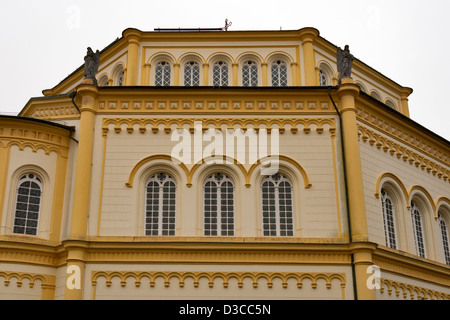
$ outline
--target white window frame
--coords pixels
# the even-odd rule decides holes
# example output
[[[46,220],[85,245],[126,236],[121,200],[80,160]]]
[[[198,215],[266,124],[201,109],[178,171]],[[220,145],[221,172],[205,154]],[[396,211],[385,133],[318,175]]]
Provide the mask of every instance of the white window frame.
[[[414,201],[411,204],[411,213],[413,229],[414,238],[416,249],[416,251],[417,255],[423,258],[426,258],[426,251],[425,238],[423,222],[423,218],[419,208]]]
[[[230,67],[228,63],[227,62],[223,60],[219,60],[219,61],[214,62],[212,70],[212,80],[213,86],[220,86],[225,87],[229,86]],[[224,71],[226,69],[226,75]]]
[[[259,78],[258,65],[255,61],[251,60],[246,60],[242,65],[241,71],[242,79],[242,85],[245,87],[257,87],[259,84]]]
[[[184,74],[183,78],[184,82],[184,86],[189,87],[193,87],[198,86],[200,85],[201,77],[200,79],[201,74],[200,65],[195,61],[188,61],[184,66]],[[195,66],[198,70],[197,83],[194,79],[194,70]],[[187,69],[190,69],[190,75],[188,78],[187,73]]]
[[[438,213],[438,219],[442,242],[444,254],[445,263],[450,266],[450,248],[449,235],[448,226],[446,222],[441,213]]]
[[[326,86],[328,85],[328,81],[327,77],[325,73],[322,69],[319,69],[319,85],[322,86]]]
[[[171,85],[171,77],[172,67],[170,63],[166,61],[161,61],[156,64],[155,69],[155,86],[166,87]],[[161,75],[158,75],[160,71]]]
[[[43,202],[43,185],[42,180],[39,176],[34,173],[24,173],[17,182],[16,197],[14,211],[13,226],[12,230],[14,234],[19,234],[31,236],[37,236],[39,233],[39,224],[41,217],[41,210]],[[39,196],[33,195],[31,193],[31,184],[34,183],[39,187]],[[22,185],[26,183],[29,182],[30,184],[27,195],[19,193],[21,188],[27,188],[22,186]],[[27,228],[28,221],[36,221],[36,226],[30,227]],[[27,196],[28,198],[27,202],[19,202],[19,198]],[[35,198],[39,199],[38,204],[29,202],[31,198]],[[24,220],[24,226],[16,225],[17,220]],[[23,204],[26,205],[26,209],[19,210],[18,206]],[[29,214],[34,214],[38,215],[36,219],[29,218]],[[30,206],[37,206],[38,206],[37,210],[30,211]],[[25,212],[25,217],[18,217],[19,212]],[[23,232],[16,232],[16,228],[24,228]],[[27,231],[28,229],[36,231],[33,233],[28,233]]]
[[[204,236],[234,236],[235,234],[236,219],[235,214],[235,186],[233,180],[227,175],[223,173],[216,173],[209,176],[205,181],[203,185],[203,222]],[[211,183],[215,184],[216,192],[214,193],[211,192],[211,196],[215,195],[216,202],[215,206],[216,210],[211,209],[214,205],[212,201],[207,201],[214,198],[212,197],[208,199],[207,194],[207,183]],[[227,196],[224,200],[223,198],[222,188],[230,188],[230,186],[225,184],[231,184],[232,191],[230,200],[228,191],[226,191]],[[227,221],[223,224],[231,225],[231,228],[222,229],[222,222],[223,218]],[[232,200],[232,204],[227,203],[225,204],[226,210],[222,211],[222,201],[229,201]],[[215,219],[215,224],[212,220]]]
[[[289,84],[289,78],[288,74],[289,70],[288,65],[285,61],[280,59],[277,59],[272,62],[270,66],[271,74],[271,85],[274,87],[287,87]],[[285,79],[285,83],[281,80],[282,78],[282,66],[284,66],[284,69],[286,74],[284,75]],[[276,75],[276,80],[275,78]]]
[[[295,235],[294,210],[294,199],[293,186],[290,180],[286,176],[277,173],[277,174],[270,176],[264,178],[261,183],[261,204],[262,228],[263,236],[291,237]],[[282,183],[288,184],[290,189],[289,195],[290,199],[290,205],[285,203],[284,206],[288,207],[289,205],[291,210],[285,210],[285,215],[284,219],[291,219],[290,223],[286,221],[286,229],[282,231],[281,224],[281,210],[280,187]],[[267,195],[268,195],[267,200],[273,199],[274,205],[273,204],[275,210],[269,210],[265,218],[266,208],[270,208],[271,204],[269,202],[264,204],[265,198],[264,196],[265,192],[264,188],[269,188]],[[270,229],[271,221],[265,222],[266,219],[272,219],[275,218],[275,230]],[[274,211],[274,217],[270,217],[270,211]],[[265,186],[266,183],[272,184],[272,186]],[[269,198],[271,194],[273,194],[273,198]],[[276,234],[271,234],[274,230]],[[266,228],[268,233],[266,235]],[[270,226],[267,229],[266,226]]]
[[[382,210],[385,235],[385,244],[389,247],[394,249],[398,248],[396,228],[395,213],[395,206],[393,201],[388,192],[383,189],[381,189]],[[391,208],[389,213],[386,206],[390,204]]]
[[[146,182],[145,187],[145,203],[144,226],[144,234],[147,236],[174,236],[176,228],[176,193],[177,185],[175,179],[169,174],[162,172],[151,176]],[[151,202],[157,198],[149,198],[149,183],[156,183],[158,188],[157,209],[156,215],[152,215],[158,219],[157,223],[146,220],[153,218],[150,215],[154,212],[153,208],[149,211],[149,206],[155,207],[155,205]],[[164,219],[173,219],[173,222],[168,221],[165,224]],[[164,188],[169,188],[168,192],[164,192]],[[168,203],[164,203],[166,194]],[[167,210],[165,210],[164,206],[168,206]],[[170,203],[173,198],[174,203]],[[169,189],[174,189],[173,192]],[[164,227],[167,223],[167,228]]]

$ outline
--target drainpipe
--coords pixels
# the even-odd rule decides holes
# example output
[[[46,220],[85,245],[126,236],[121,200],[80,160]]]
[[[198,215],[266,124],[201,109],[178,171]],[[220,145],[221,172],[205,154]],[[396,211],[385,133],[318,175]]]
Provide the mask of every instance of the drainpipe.
[[[349,242],[352,243],[353,241],[352,237],[352,233],[350,219],[350,214],[348,205],[349,203],[348,190],[348,186],[346,166],[346,162],[344,148],[344,143],[342,138],[343,134],[342,127],[342,120],[341,115],[331,95],[331,85],[328,89],[328,95],[330,99],[339,118],[340,138],[341,143],[343,167],[344,179],[344,183],[346,202],[346,210],[348,223],[349,237]],[[358,299],[356,284],[355,268],[354,263],[354,255],[355,254],[351,253],[351,263],[352,273],[353,285],[353,289],[355,300],[359,300]]]

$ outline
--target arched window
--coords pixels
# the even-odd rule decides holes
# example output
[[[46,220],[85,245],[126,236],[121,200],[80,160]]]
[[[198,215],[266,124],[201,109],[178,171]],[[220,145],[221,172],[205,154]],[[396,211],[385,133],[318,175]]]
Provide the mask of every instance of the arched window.
[[[204,184],[204,236],[234,236],[234,187],[233,182],[227,175],[220,173],[216,173],[207,178]]]
[[[450,265],[450,251],[449,238],[447,225],[442,215],[439,212],[438,217],[438,219],[440,227],[442,239],[445,261],[447,265]]]
[[[13,233],[29,235],[37,235],[42,193],[42,182],[40,178],[34,174],[30,173],[24,175],[19,179],[15,210]]]
[[[164,61],[162,62],[157,63],[155,70],[155,86],[170,86],[170,82],[171,70],[170,63]]]
[[[419,209],[415,202],[411,202],[411,209],[413,228],[414,237],[416,248],[417,255],[418,255],[423,258],[425,258],[425,248],[424,237],[423,228],[422,217]]]
[[[287,66],[285,62],[281,60],[278,60],[273,62],[271,66],[272,86],[281,87],[287,86],[288,85]]]
[[[382,101],[382,99],[379,93],[377,93],[374,89],[372,92],[371,90],[370,96],[371,96],[376,99],[380,101]]]
[[[252,61],[247,61],[243,64],[242,69],[242,78],[243,86],[249,87],[250,86],[254,87],[258,86],[258,68],[256,63]]]
[[[184,85],[188,87],[195,86],[199,86],[200,84],[200,68],[198,63],[196,62],[191,61],[191,62],[186,63],[184,67]]]
[[[106,75],[104,75],[99,79],[98,84],[100,86],[108,86],[108,76]]]
[[[392,101],[388,99],[389,100],[386,100],[385,104],[391,108],[395,110],[397,110],[396,105]]]
[[[175,224],[176,202],[176,184],[174,179],[169,175],[164,173],[160,173],[153,176],[147,181],[146,188],[146,204],[145,227],[145,234],[151,236],[171,236],[175,235]]]
[[[217,61],[219,62],[214,63],[213,70],[213,85],[216,86],[228,86],[228,76],[229,74],[228,69],[228,65],[226,62],[222,61]]]
[[[123,86],[124,84],[124,71],[123,71],[119,74],[118,81],[118,86]]]
[[[115,66],[111,74],[112,84],[114,86],[122,86],[125,84],[125,80],[124,67],[120,62],[119,64]]]
[[[387,194],[383,188],[381,191],[382,208],[383,214],[384,226],[386,245],[387,246],[394,249],[397,249],[396,234],[395,230],[394,207],[392,200],[388,193]]]
[[[327,83],[327,78],[325,73],[321,70],[319,70],[319,82],[320,86],[325,86],[329,85]]]
[[[262,182],[262,213],[263,235],[266,236],[294,236],[293,230],[294,228],[293,219],[293,206],[292,187],[290,181],[283,175],[278,173],[276,174],[265,178]]]

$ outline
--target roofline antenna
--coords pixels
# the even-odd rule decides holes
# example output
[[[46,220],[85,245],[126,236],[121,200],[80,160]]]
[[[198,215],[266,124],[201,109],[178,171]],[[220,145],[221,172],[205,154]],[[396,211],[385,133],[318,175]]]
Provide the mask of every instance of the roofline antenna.
[[[224,31],[228,31],[228,29],[232,24],[233,23],[226,18],[225,21],[225,25],[222,30]]]

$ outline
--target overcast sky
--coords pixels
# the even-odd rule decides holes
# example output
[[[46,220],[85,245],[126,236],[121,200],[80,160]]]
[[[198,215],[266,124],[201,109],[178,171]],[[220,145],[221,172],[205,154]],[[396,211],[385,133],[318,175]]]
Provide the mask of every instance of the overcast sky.
[[[42,90],[52,88],[81,65],[88,46],[101,50],[122,35],[122,31],[130,27],[152,32],[154,28],[223,27],[226,17],[232,22],[231,30],[296,30],[306,27],[314,27],[320,31],[320,35],[332,43],[343,48],[347,43],[354,56],[401,85],[413,88],[414,92],[410,97],[410,111],[412,119],[444,138],[450,141],[450,61],[450,41],[450,0],[430,0],[426,1],[410,0],[317,0],[313,1],[291,0],[218,0],[130,0],[126,1],[106,0],[18,0],[2,2],[0,14],[0,33],[2,72],[0,79],[0,112],[18,113],[31,97],[42,96]]]

